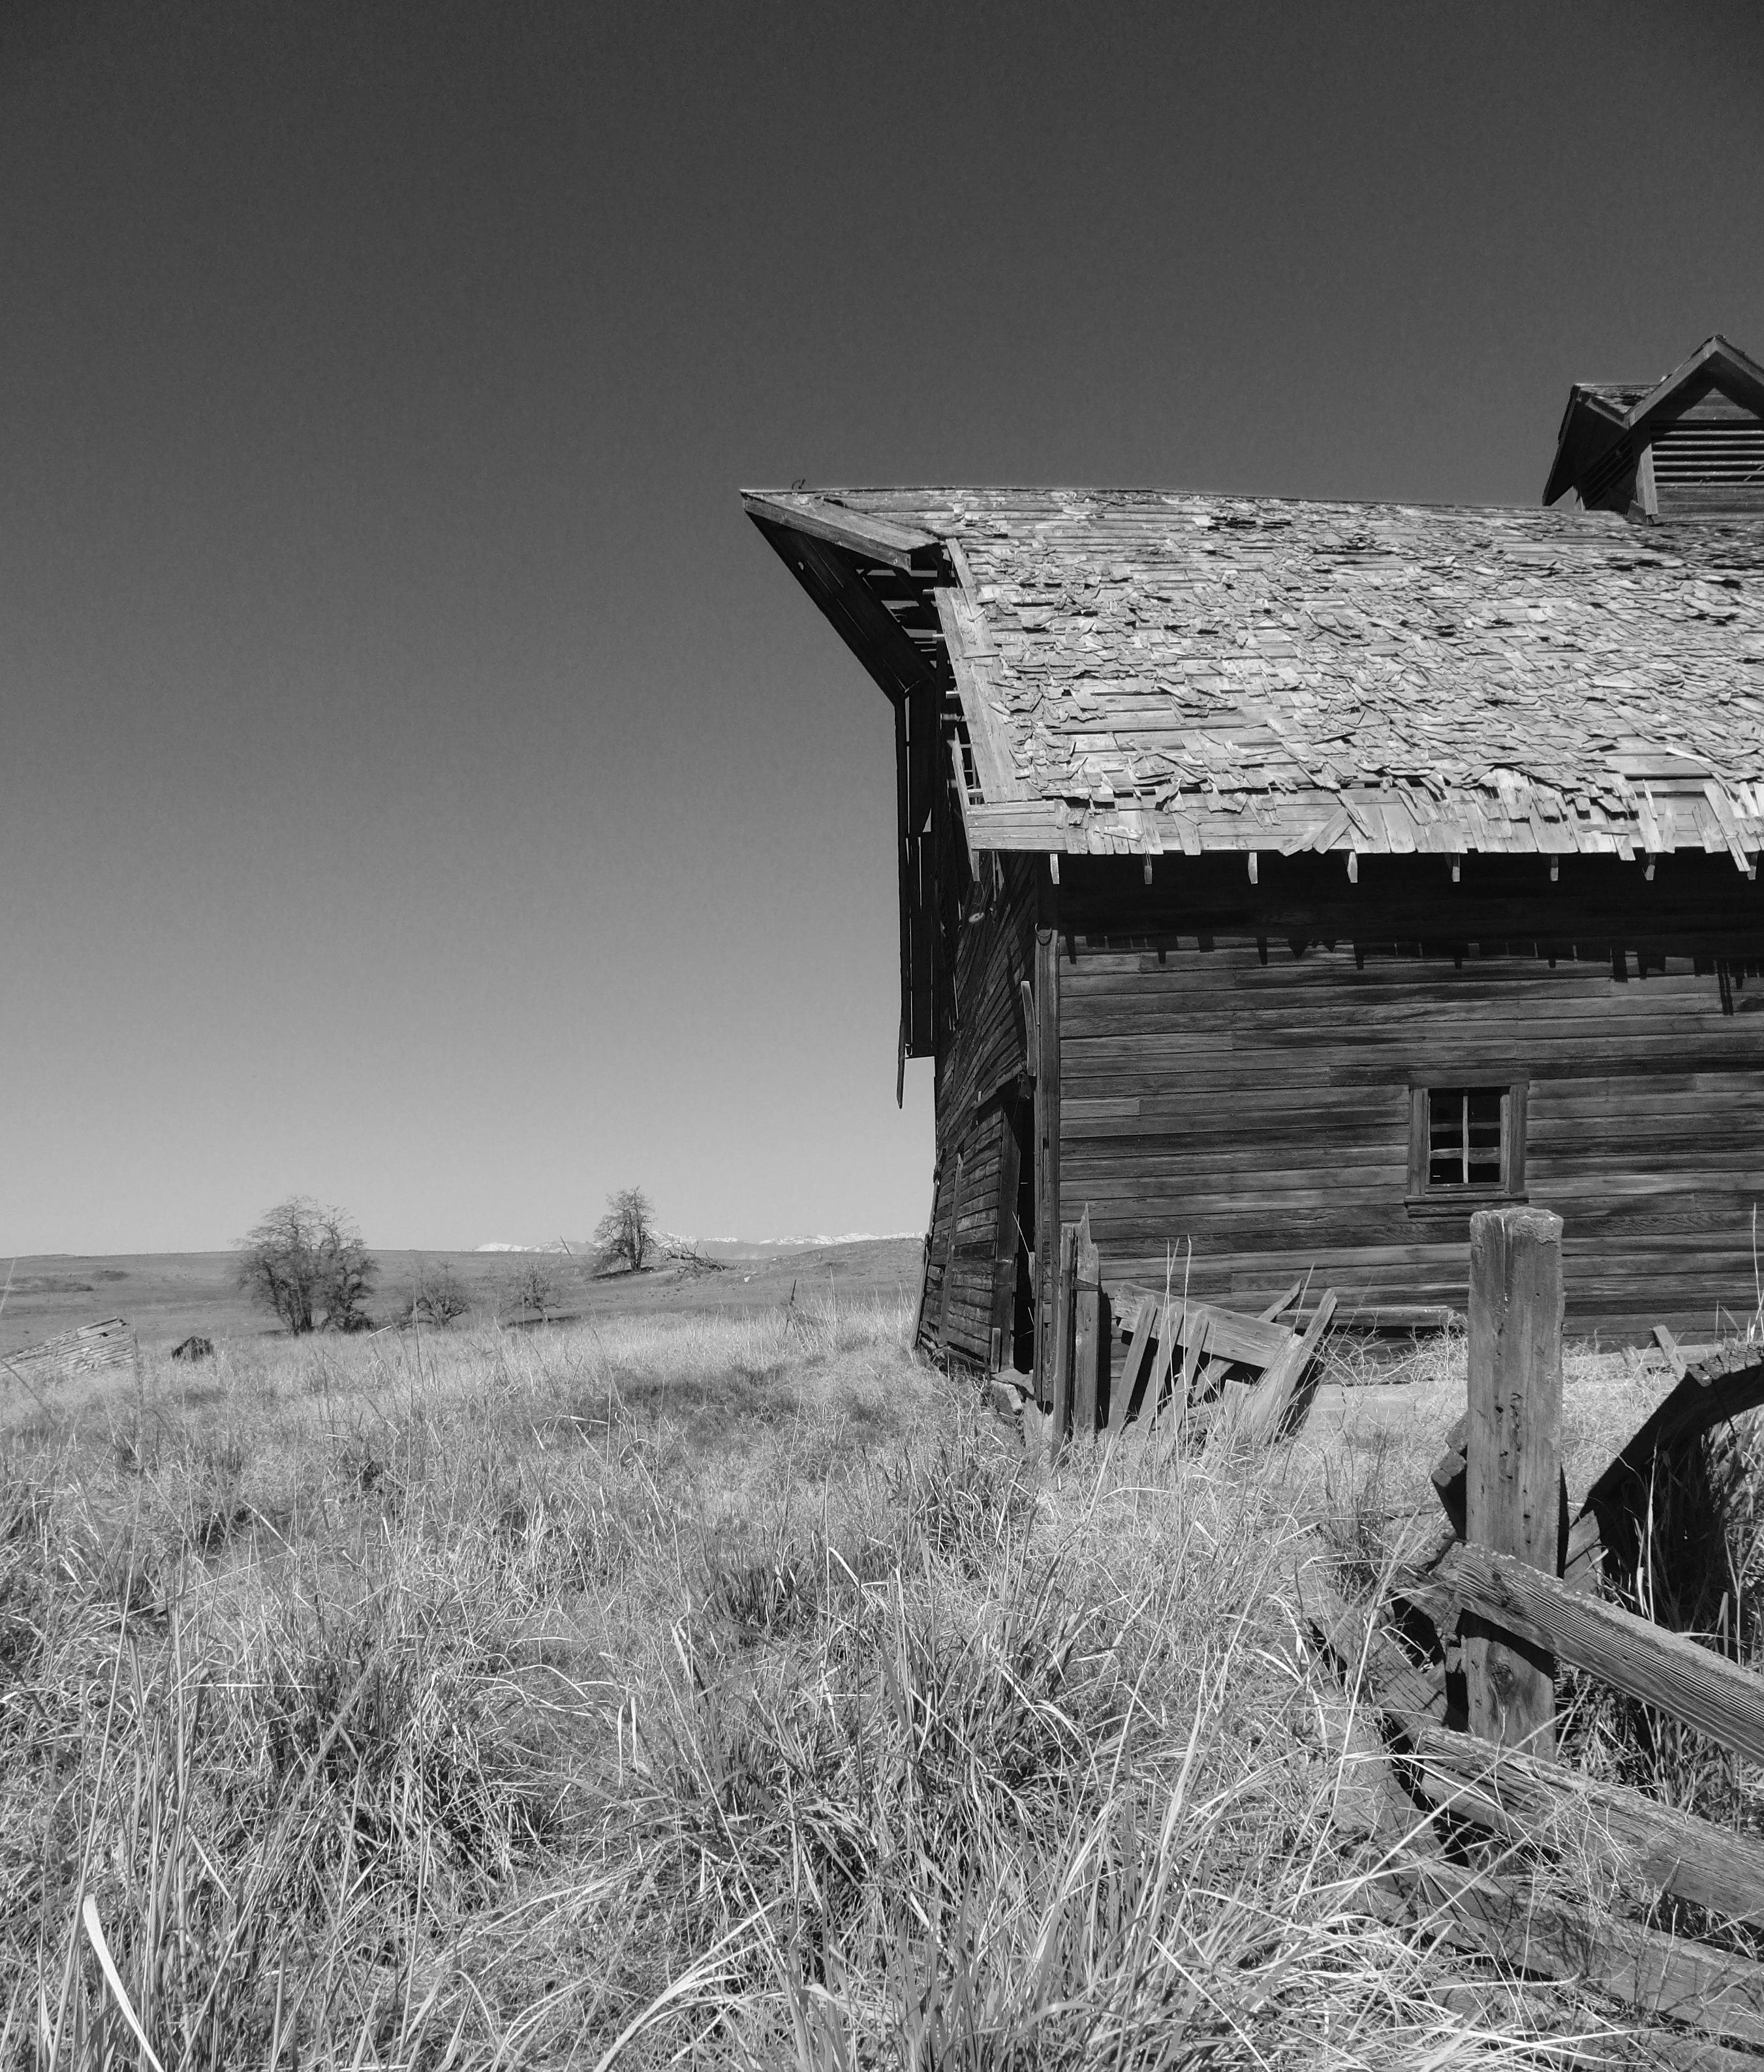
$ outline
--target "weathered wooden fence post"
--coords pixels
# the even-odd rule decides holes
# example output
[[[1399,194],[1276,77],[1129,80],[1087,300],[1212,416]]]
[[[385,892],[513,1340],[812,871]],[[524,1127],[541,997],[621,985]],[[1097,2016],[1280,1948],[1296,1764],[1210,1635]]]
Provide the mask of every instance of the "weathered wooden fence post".
[[[1523,1561],[1553,1577],[1559,1573],[1562,1321],[1561,1219],[1545,1211],[1511,1208],[1478,1211],[1470,1218],[1466,1509],[1467,1541]],[[1554,1749],[1554,1656],[1477,1614],[1465,1613],[1461,1626],[1470,1730],[1483,1738],[1548,1756]]]

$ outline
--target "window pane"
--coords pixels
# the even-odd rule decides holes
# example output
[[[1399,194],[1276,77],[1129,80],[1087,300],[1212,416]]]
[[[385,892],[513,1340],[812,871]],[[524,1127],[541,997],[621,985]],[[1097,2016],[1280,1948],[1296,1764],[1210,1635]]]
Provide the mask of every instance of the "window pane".
[[[1463,1104],[1462,1089],[1430,1089],[1429,1095],[1429,1186],[1462,1185],[1464,1178]]]
[[[1467,1101],[1468,1178],[1470,1184],[1498,1185],[1501,1179],[1501,1092],[1498,1089],[1470,1089]]]
[[[1499,1186],[1503,1178],[1502,1150],[1503,1087],[1429,1088],[1428,1097],[1428,1184],[1429,1187]]]

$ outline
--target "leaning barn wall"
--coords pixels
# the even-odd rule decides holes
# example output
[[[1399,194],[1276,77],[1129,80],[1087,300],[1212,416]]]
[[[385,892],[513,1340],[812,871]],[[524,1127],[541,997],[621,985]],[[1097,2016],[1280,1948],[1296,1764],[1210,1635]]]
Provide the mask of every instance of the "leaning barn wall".
[[[937,1171],[919,1342],[964,1363],[983,1366],[991,1363],[1001,1173],[1009,1100],[1025,1063],[1026,1044],[1020,981],[1033,976],[1034,892],[1031,866],[1013,860],[1005,870],[1003,890],[980,920],[965,924],[957,950],[956,984],[960,1022],[948,1031],[939,1057],[936,1097]]]

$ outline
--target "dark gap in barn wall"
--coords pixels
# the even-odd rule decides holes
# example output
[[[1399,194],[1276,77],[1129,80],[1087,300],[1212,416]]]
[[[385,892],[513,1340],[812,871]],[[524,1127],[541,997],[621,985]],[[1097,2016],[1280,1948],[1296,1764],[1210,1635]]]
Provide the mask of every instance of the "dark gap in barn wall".
[[[1199,934],[1247,934],[1259,939],[1363,940],[1367,945],[1426,942],[1526,944],[1579,942],[1581,956],[1609,956],[1611,944],[1689,955],[1688,944],[1756,961],[1764,939],[1764,886],[1741,874],[1725,855],[1684,854],[1659,857],[1655,879],[1646,880],[1640,864],[1597,857],[1563,857],[1552,883],[1546,857],[1465,856],[1454,884],[1449,857],[1362,856],[1359,884],[1349,884],[1341,855],[1260,856],[1257,883],[1249,882],[1241,853],[1161,858],[1152,886],[1145,886],[1135,857],[1065,858],[1062,923],[1075,937],[1195,944]]]

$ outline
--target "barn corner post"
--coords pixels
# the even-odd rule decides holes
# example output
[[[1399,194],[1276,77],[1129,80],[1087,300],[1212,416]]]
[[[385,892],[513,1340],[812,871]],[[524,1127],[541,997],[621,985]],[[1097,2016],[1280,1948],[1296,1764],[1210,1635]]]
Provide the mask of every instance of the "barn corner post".
[[[1466,1501],[1466,1540],[1555,1577],[1560,1572],[1560,1518],[1563,1293],[1560,1217],[1543,1210],[1517,1207],[1478,1211],[1470,1218]],[[1482,1616],[1466,1613],[1461,1626],[1470,1731],[1480,1737],[1549,1757],[1555,1744],[1554,1655]]]
[[[1057,1355],[1059,1295],[1060,1280],[1060,1024],[1059,939],[1059,887],[1051,859],[1042,859],[1038,867],[1034,993],[1035,1015],[1034,1168],[1035,1203],[1034,1255],[1035,1342],[1035,1400],[1044,1412],[1052,1410]],[[1056,1456],[1065,1435],[1057,1429],[1050,1437]]]
[[[1107,1419],[1108,1316],[1107,1297],[1100,1281],[1099,1253],[1091,1232],[1088,1204],[1075,1231],[1071,1400],[1071,1427],[1075,1435],[1091,1437]]]

